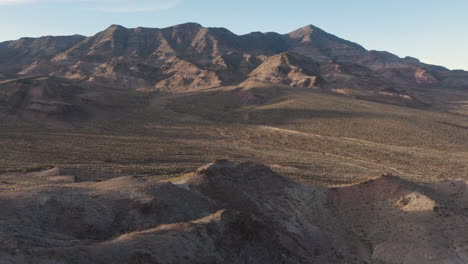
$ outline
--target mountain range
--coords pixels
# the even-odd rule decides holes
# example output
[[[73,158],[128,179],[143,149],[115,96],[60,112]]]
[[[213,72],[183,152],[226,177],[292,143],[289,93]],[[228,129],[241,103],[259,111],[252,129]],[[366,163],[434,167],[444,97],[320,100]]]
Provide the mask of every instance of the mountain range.
[[[138,28],[130,29],[117,25],[113,25],[91,37],[76,35],[70,36],[27,38],[0,43],[0,101],[6,102],[1,113],[10,116],[32,117],[51,116],[55,119],[77,120],[94,115],[83,105],[98,101],[95,97],[96,91],[136,91],[148,94],[192,92],[228,86],[249,87],[271,84],[310,89],[353,97],[416,106],[431,106],[433,99],[418,95],[418,88],[451,89],[466,91],[468,87],[468,71],[452,71],[440,66],[429,65],[411,57],[402,58],[387,52],[367,50],[358,44],[340,38],[311,25],[299,29],[287,34],[255,32],[239,36],[223,28],[207,28],[195,23],[187,23],[166,28]]]
[[[311,25],[299,29],[287,34],[253,32],[239,37],[225,28],[205,28],[193,22],[161,29],[155,28],[141,28],[129,29],[117,25],[113,25],[91,37],[77,35],[56,37],[26,38],[0,43],[0,71],[3,78],[39,75],[46,75],[65,78],[85,83],[123,88],[156,91],[181,91],[240,84],[253,81],[279,83],[293,86],[333,88],[346,83],[352,88],[359,86],[373,86],[365,88],[377,91],[384,91],[412,86],[436,86],[446,88],[466,89],[468,84],[468,73],[463,71],[451,71],[443,67],[425,64],[412,57],[400,58],[387,52],[369,51],[358,44],[337,37]]]

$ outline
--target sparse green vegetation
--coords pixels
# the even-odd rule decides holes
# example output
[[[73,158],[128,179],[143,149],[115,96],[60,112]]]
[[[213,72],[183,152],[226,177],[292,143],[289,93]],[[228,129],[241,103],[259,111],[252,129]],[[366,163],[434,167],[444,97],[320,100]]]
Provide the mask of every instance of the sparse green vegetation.
[[[293,90],[289,88],[268,88],[241,90],[233,88],[220,92],[215,90],[204,93],[154,96],[122,117],[104,122],[85,123],[73,128],[56,126],[52,128],[22,127],[3,127],[0,131],[0,171],[25,171],[52,166],[139,175],[153,176],[163,179],[176,176],[215,159],[224,158],[237,161],[250,160],[265,163],[281,173],[306,182],[324,185],[343,184],[357,182],[378,176],[388,171],[418,182],[428,182],[448,178],[462,178],[468,176],[468,137],[466,116],[366,101],[307,90]],[[239,95],[249,94],[259,100],[252,102],[244,103]]]

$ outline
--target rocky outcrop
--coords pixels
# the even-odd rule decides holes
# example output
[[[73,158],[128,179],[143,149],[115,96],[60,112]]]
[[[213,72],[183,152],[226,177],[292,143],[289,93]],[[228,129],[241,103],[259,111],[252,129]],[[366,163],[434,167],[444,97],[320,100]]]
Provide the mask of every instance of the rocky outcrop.
[[[465,242],[467,218],[464,209],[467,189],[464,181],[443,182],[430,186],[418,185],[390,175],[356,185],[334,188],[315,187],[296,182],[277,174],[262,164],[248,162],[239,163],[220,160],[202,167],[193,174],[168,182],[159,182],[149,178],[119,177],[95,183],[90,179],[62,174],[75,172],[55,168],[40,172],[0,174],[0,224],[0,259],[5,263],[49,263],[53,262],[82,263],[406,263],[465,263],[468,259]]]
[[[282,84],[294,87],[309,88],[314,88],[318,87],[321,78],[320,75],[320,65],[313,60],[307,57],[293,53],[288,52],[273,56],[265,60],[262,64],[249,74],[249,78],[245,81],[246,83],[259,82],[263,82],[277,84]]]

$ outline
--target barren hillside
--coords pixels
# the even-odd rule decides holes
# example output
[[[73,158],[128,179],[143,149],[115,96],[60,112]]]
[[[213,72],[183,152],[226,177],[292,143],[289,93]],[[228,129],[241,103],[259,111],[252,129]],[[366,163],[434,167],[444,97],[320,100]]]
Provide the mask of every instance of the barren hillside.
[[[0,263],[205,263],[422,263],[463,263],[468,261],[467,249],[466,181],[445,181],[429,186],[414,184],[390,175],[384,176],[355,185],[333,188],[316,187],[295,182],[271,171],[268,167],[255,163],[236,163],[220,160],[178,178],[163,182],[147,177],[118,177],[103,181],[85,181],[78,175],[56,168],[40,172],[0,175],[1,242]]]

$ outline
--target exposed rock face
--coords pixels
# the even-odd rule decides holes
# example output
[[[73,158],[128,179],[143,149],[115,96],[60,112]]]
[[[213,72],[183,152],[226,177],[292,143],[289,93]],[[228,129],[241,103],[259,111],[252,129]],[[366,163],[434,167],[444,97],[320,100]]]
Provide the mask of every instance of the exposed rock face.
[[[194,22],[161,29],[155,28],[140,28],[130,29],[115,25],[88,38],[82,36],[29,38],[0,43],[0,75],[30,76],[38,74],[62,77],[94,85],[144,91],[154,91],[177,92],[203,89],[227,85],[237,85],[247,81],[257,80],[263,82],[267,81],[301,87],[314,87],[347,86],[349,79],[362,89],[374,89],[374,82],[369,82],[367,78],[352,71],[345,77],[325,71],[330,63],[337,67],[364,68],[372,78],[376,79],[393,89],[410,86],[431,86],[466,89],[467,74],[450,71],[442,67],[424,64],[413,58],[409,57],[403,59],[386,52],[368,51],[358,44],[337,37],[311,25],[286,34],[252,32],[246,35],[238,36],[224,28],[205,28]],[[266,66],[271,64],[280,57],[298,58],[298,54],[303,55],[297,68],[285,74],[272,74]],[[317,62],[322,70],[313,69],[312,74],[305,69],[317,68]]]
[[[438,81],[435,77],[431,75],[431,73],[424,69],[417,69],[415,73],[415,77],[416,81],[417,82],[421,84],[434,84],[438,82]]]
[[[249,78],[245,82],[263,82],[288,85],[293,87],[312,88],[317,87],[319,83],[320,69],[320,65],[312,59],[293,53],[283,53],[271,57],[266,60],[258,67],[254,71],[249,74]]]
[[[42,74],[50,70],[45,62],[51,59],[54,55],[67,50],[85,39],[85,36],[75,35],[73,36],[63,36],[57,37],[49,36],[38,38],[24,38],[14,41],[9,41],[0,43],[0,72],[11,74],[26,73],[30,73],[25,69],[30,68],[41,68],[40,70]]]
[[[99,182],[82,182],[80,177],[62,175],[67,172],[56,168],[47,171],[22,174],[17,173],[0,175],[0,236],[0,258],[3,263],[231,263],[420,263],[463,263],[468,261],[466,238],[466,204],[467,190],[465,181],[447,181],[431,186],[416,185],[391,175],[357,185],[330,189],[310,186],[295,182],[275,173],[265,166],[257,163],[236,163],[220,160],[201,168],[194,174],[170,183],[164,183],[144,178],[123,177]]]

